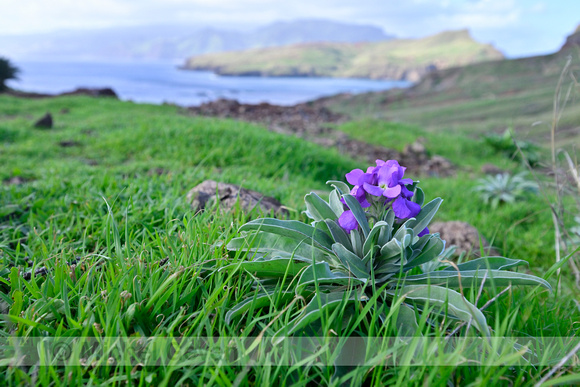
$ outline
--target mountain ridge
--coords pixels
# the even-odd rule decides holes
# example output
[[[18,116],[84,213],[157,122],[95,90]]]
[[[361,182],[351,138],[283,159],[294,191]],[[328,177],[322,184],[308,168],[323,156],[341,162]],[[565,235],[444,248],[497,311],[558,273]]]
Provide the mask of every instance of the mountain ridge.
[[[386,40],[391,38],[381,28],[369,25],[352,24],[319,19],[302,19],[293,21],[271,23],[248,31],[212,27],[172,26],[128,27],[80,32],[69,32],[63,31],[46,34],[19,36],[0,36],[0,55],[19,58],[38,58],[43,59],[52,57],[89,60],[94,59],[151,60],[183,60],[189,56],[206,53],[275,46],[294,43],[321,41],[345,41],[345,42]]]
[[[295,44],[279,47],[200,55],[188,58],[182,68],[192,70],[209,70],[221,75],[282,76],[318,76],[356,78],[391,79],[417,81],[424,75],[433,70],[458,66],[481,61],[503,59],[503,54],[491,45],[477,42],[471,36],[467,29],[452,31],[446,31],[420,39],[395,39],[377,42],[349,43],[324,42]]]

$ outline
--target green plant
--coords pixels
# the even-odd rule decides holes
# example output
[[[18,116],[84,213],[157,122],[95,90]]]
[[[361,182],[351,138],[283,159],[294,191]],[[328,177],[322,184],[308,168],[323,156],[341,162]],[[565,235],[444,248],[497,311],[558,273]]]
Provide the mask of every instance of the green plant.
[[[488,176],[478,180],[479,184],[473,190],[480,192],[481,197],[485,203],[490,203],[494,209],[501,203],[511,203],[526,197],[530,193],[538,193],[538,187],[536,183],[526,179],[526,173],[522,172],[512,176],[506,173],[493,176]]]
[[[19,73],[19,69],[12,64],[10,62],[7,58],[0,57],[0,91],[3,91],[7,89],[5,82],[11,79],[17,79],[17,74]]]
[[[343,321],[348,321],[349,313],[344,305],[375,302],[383,321],[391,307],[400,306],[396,326],[417,327],[416,312],[430,306],[444,309],[448,318],[472,322],[485,337],[490,335],[485,316],[463,294],[449,287],[465,288],[514,284],[550,286],[545,280],[531,275],[503,270],[521,265],[527,262],[501,257],[486,257],[455,265],[442,260],[445,244],[437,234],[430,234],[427,227],[443,200],[437,198],[424,205],[424,193],[412,179],[402,179],[404,169],[395,161],[383,162],[377,159],[377,168],[370,167],[366,173],[356,169],[346,177],[355,187],[351,190],[344,182],[328,181],[334,187],[327,202],[313,192],[305,196],[307,216],[313,220],[310,225],[299,221],[262,218],[248,222],[240,228],[241,236],[233,239],[225,247],[232,252],[247,251],[249,259],[222,267],[221,271],[250,273],[255,279],[255,288],[257,292],[231,308],[225,317],[228,323],[250,311],[273,303],[288,302],[296,297],[303,298],[307,303],[305,308],[276,333],[275,337],[292,335],[313,327],[315,322],[324,316],[342,313]]]
[[[540,147],[530,142],[521,140],[514,140],[510,129],[506,129],[502,135],[494,134],[490,134],[483,137],[485,143],[491,146],[496,152],[505,154],[508,157],[521,161],[524,156],[526,160],[531,166],[536,166],[540,159],[540,152],[539,154]]]

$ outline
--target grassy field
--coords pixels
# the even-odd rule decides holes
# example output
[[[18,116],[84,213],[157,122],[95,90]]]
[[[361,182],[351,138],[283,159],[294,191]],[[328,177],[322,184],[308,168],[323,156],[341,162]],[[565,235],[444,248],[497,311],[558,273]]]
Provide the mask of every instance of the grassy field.
[[[429,75],[408,90],[395,90],[351,96],[340,96],[330,99],[326,104],[333,110],[351,115],[356,118],[372,118],[418,125],[427,130],[466,134],[476,137],[492,132],[501,132],[511,127],[520,139],[530,139],[544,145],[549,144],[549,135],[553,120],[554,98],[559,79],[569,59],[573,60],[563,76],[559,109],[563,110],[558,131],[558,145],[580,144],[580,107],[573,91],[565,104],[566,94],[577,89],[576,79],[578,74],[579,52],[577,48],[571,48],[551,55],[481,63],[439,71]]]
[[[354,43],[316,43],[291,45],[271,48],[255,49],[238,52],[212,53],[189,58],[185,64],[186,68],[211,70],[226,75],[248,74],[267,76],[316,76],[383,79],[404,79],[416,82],[427,70],[429,66],[440,69],[483,61],[503,58],[502,54],[491,46],[474,41],[466,30],[445,32],[420,39],[398,39],[380,42]]]
[[[358,161],[300,139],[272,133],[258,126],[236,121],[185,116],[174,106],[141,105],[109,99],[77,97],[31,100],[0,96],[0,181],[0,275],[2,319],[0,337],[38,338],[105,337],[207,338],[270,337],[304,306],[297,298],[289,309],[279,302],[264,308],[255,308],[234,323],[226,323],[225,312],[247,294],[253,295],[251,276],[222,273],[208,277],[201,263],[216,258],[219,266],[246,259],[241,253],[229,258],[215,243],[237,237],[237,229],[249,216],[238,210],[228,214],[216,208],[196,215],[185,200],[188,190],[205,179],[236,183],[274,197],[293,210],[289,217],[306,221],[302,197],[312,190],[326,190],[325,180],[343,178],[352,168],[366,168]],[[19,384],[164,385],[246,385],[335,384],[351,380],[379,385],[445,385],[451,384],[533,385],[554,365],[554,358],[537,366],[513,366],[505,355],[506,364],[482,362],[460,367],[448,365],[464,354],[460,347],[443,356],[427,351],[410,355],[431,360],[430,366],[384,366],[389,348],[369,366],[356,368],[341,380],[332,379],[334,368],[305,362],[296,364],[282,353],[282,361],[271,363],[222,364],[206,361],[188,365],[157,360],[141,365],[125,365],[75,353],[71,364],[33,367],[2,365],[1,384]],[[445,156],[461,167],[457,176],[443,179],[418,177],[429,199],[439,196],[445,199],[437,220],[463,220],[475,225],[505,256],[529,260],[529,272],[542,277],[555,262],[552,223],[547,203],[540,196],[494,209],[485,206],[473,191],[482,163],[491,163],[511,171],[521,170],[519,164],[499,154],[480,140],[457,134],[439,134],[419,127],[364,119],[338,128],[382,144],[400,148],[422,135],[429,151]],[[554,275],[549,279],[556,291],[514,288],[495,301],[485,312],[495,336],[564,337],[569,342],[578,337],[580,315],[569,269],[563,266],[560,292]],[[362,305],[355,315],[370,336],[384,338],[398,335],[393,323],[377,324],[378,312]],[[448,326],[432,326],[425,314],[414,333],[440,343]],[[50,130],[33,129],[33,121],[49,110],[54,115],[55,127]],[[320,322],[322,331],[332,337],[341,319],[329,316]],[[491,289],[467,296],[480,307],[498,293]],[[564,366],[562,377],[573,377],[577,366]],[[44,266],[46,273],[23,278]],[[20,184],[8,184],[18,176]],[[357,329],[351,335],[363,334]]]

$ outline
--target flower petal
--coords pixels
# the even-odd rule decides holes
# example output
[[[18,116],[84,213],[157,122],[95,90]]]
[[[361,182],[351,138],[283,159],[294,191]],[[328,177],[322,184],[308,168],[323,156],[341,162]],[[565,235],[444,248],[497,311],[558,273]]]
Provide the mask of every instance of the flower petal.
[[[407,189],[406,186],[402,185],[401,184],[402,192],[402,196],[407,199],[412,197],[414,194],[414,193]]]
[[[421,231],[421,232],[416,236],[421,237],[425,235],[429,234],[429,230],[427,227]]]
[[[412,201],[408,200],[406,200],[406,205],[408,209],[409,207],[410,212],[409,217],[415,217],[420,213],[421,209],[420,205]]]
[[[355,169],[345,175],[348,182],[352,185],[357,185],[359,184],[359,180],[364,174],[364,172],[360,169]]]
[[[384,188],[383,196],[384,196],[391,199],[396,197],[400,195],[401,193],[401,186],[397,184],[393,187],[389,187],[385,189]]]
[[[377,186],[372,185],[367,183],[364,183],[363,188],[364,186],[365,191],[374,196],[382,196],[383,194],[383,189]]]
[[[362,208],[367,208],[371,206],[371,205],[366,198],[366,194],[365,196],[361,201],[359,198],[359,202]]]
[[[404,197],[398,197],[393,203],[392,207],[395,214],[398,218],[403,219],[414,217],[419,213],[421,209],[418,204],[403,198]]]
[[[348,210],[343,212],[340,216],[338,220],[339,225],[348,233],[358,227],[358,223],[351,210]]]
[[[392,208],[395,214],[395,216],[401,219],[404,219],[408,217],[411,211],[408,209],[406,204],[407,200],[401,197],[399,197],[392,203]]]

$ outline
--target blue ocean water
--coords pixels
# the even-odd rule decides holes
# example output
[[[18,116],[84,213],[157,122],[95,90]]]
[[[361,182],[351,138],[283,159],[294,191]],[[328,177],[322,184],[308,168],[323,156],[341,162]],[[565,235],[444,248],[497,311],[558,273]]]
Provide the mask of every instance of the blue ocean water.
[[[259,77],[218,76],[210,72],[180,70],[175,63],[137,63],[53,62],[14,62],[20,68],[19,81],[9,81],[9,86],[20,90],[45,93],[58,93],[75,89],[79,87],[112,87],[121,99],[157,104],[168,102],[186,106],[196,105],[220,98],[235,99],[244,103],[256,103],[265,102],[281,105],[291,105],[343,92],[356,93],[385,90],[396,87],[407,87],[411,83],[404,81],[329,78]]]

